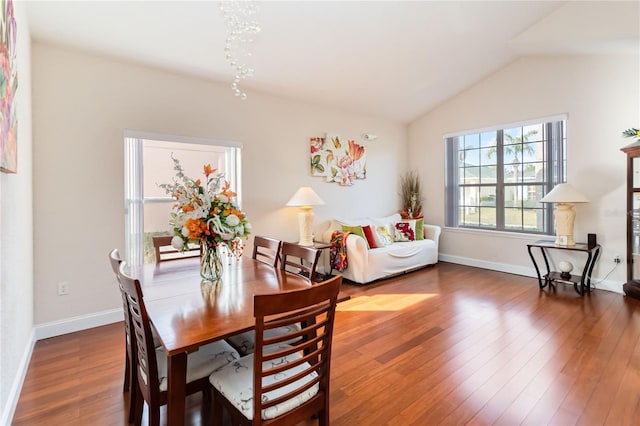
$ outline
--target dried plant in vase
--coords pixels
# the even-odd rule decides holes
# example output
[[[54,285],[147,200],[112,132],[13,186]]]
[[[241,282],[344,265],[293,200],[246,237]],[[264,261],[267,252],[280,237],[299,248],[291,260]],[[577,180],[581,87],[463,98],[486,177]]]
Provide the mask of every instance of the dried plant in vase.
[[[416,171],[411,171],[401,176],[401,194],[403,208],[399,212],[403,218],[407,219],[418,218],[422,218],[422,192],[419,175]]]

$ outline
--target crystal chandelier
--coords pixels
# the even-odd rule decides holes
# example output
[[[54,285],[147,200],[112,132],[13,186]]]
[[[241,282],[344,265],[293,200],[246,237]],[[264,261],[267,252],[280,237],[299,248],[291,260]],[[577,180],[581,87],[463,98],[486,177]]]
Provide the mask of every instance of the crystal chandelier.
[[[261,29],[259,24],[256,19],[258,11],[258,4],[254,1],[240,0],[220,1],[220,9],[224,18],[227,30],[227,34],[224,51],[226,60],[235,72],[234,80],[231,86],[232,90],[236,96],[243,100],[247,99],[247,94],[239,88],[240,80],[253,76],[254,70],[247,65],[245,60],[252,55],[249,49],[249,44],[253,42],[253,35],[259,33]]]

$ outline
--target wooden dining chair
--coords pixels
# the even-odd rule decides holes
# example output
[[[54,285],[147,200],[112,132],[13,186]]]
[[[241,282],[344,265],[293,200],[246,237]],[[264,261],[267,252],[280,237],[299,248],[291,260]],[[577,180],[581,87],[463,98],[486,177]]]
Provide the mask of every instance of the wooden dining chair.
[[[125,370],[123,384],[123,392],[129,391],[129,423],[133,422],[134,418],[134,412],[133,408],[136,404],[135,398],[137,394],[133,388],[137,380],[136,369],[130,366],[137,364],[135,358],[136,354],[132,350],[132,337],[128,310],[128,304],[120,282],[119,269],[121,263],[123,262],[120,256],[118,249],[113,249],[109,254],[110,263],[113,271],[116,277],[122,298],[124,316],[125,338]]]
[[[202,252],[201,246],[189,245],[185,251],[181,251],[174,248],[171,243],[173,236],[169,235],[163,235],[159,236],[153,236],[152,239],[155,252],[156,264],[163,262],[201,256]]]
[[[280,249],[282,242],[279,240],[273,238],[255,235],[254,240],[254,245],[252,257],[254,259],[270,265],[274,267],[277,267],[279,257]]]
[[[293,425],[317,415],[319,425],[329,425],[330,370],[333,328],[336,304],[342,278],[340,274],[328,280],[296,291],[254,295],[254,309],[256,337],[256,349],[255,353],[242,358],[218,370],[210,376],[214,397],[214,425],[222,424],[222,408],[228,411],[233,424],[256,425]],[[294,323],[308,324],[298,331],[274,337],[267,337],[267,331]],[[297,343],[284,344],[292,339]]]
[[[296,273],[307,278],[312,282],[314,282],[316,278],[316,270],[320,255],[320,251],[312,247],[303,246],[293,243],[283,242],[281,248],[280,254],[281,260],[280,264],[282,270]]]
[[[132,349],[132,342],[133,336],[129,319],[129,311],[128,302],[120,284],[119,267],[123,261],[119,253],[118,249],[113,249],[109,254],[110,263],[116,277],[122,299],[123,306],[125,333],[125,369],[123,385],[123,392],[129,391],[130,402],[129,407],[129,423],[133,422],[133,408],[135,405],[136,392],[132,392],[132,383],[134,387],[137,380],[136,369],[131,366],[136,364],[136,351]],[[152,335],[154,347],[157,348],[161,347],[161,342],[152,328]]]
[[[316,268],[320,253],[319,250],[309,247],[304,247],[292,243],[282,242],[280,245],[280,259],[281,269],[291,273],[299,274],[308,280],[312,283],[311,277],[315,275]],[[227,339],[236,350],[243,356],[254,352],[255,344],[255,333],[252,329],[251,330],[228,337]],[[289,326],[270,330],[268,333],[272,336],[291,333],[293,331],[300,330],[300,325],[292,324]]]
[[[137,386],[133,386],[136,393],[135,406],[130,409],[134,412],[134,423],[140,426],[143,410],[143,400],[148,406],[149,425],[156,426],[160,424],[160,407],[167,403],[168,369],[166,353],[163,348],[154,348],[151,326],[143,297],[141,286],[139,281],[127,275],[124,270],[125,264],[121,262],[118,273],[123,293],[129,308],[129,319],[131,331],[135,364],[130,365],[136,370]],[[213,372],[240,358],[238,353],[226,341],[222,340],[202,346],[196,351],[188,354],[187,360],[186,385],[186,394],[190,395],[199,392],[203,392],[203,418],[208,417],[211,404],[211,387],[208,380],[209,375]]]

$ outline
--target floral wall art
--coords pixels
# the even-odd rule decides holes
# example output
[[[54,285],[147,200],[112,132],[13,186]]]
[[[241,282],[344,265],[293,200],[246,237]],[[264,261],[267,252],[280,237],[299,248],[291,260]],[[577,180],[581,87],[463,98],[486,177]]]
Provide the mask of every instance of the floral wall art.
[[[310,162],[312,176],[326,177],[327,182],[335,182],[340,185],[347,186],[353,185],[356,179],[366,179],[366,151],[364,146],[358,144],[353,140],[346,140],[337,135],[330,134],[325,137],[310,137],[310,153],[311,157]]]
[[[16,24],[13,7],[12,0],[1,0],[2,15],[0,25],[0,142],[0,170],[4,172],[15,173],[17,169],[17,130],[16,107],[14,103],[18,82],[16,66]]]

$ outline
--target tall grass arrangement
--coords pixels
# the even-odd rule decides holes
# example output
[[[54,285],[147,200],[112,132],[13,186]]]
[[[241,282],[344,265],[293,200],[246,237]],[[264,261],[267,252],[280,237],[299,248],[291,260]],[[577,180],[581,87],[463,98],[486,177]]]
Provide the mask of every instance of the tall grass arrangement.
[[[410,171],[401,176],[401,190],[400,194],[403,206],[402,210],[400,210],[400,213],[403,218],[418,218],[422,217],[422,200],[423,202],[422,190],[419,175],[417,171]]]

